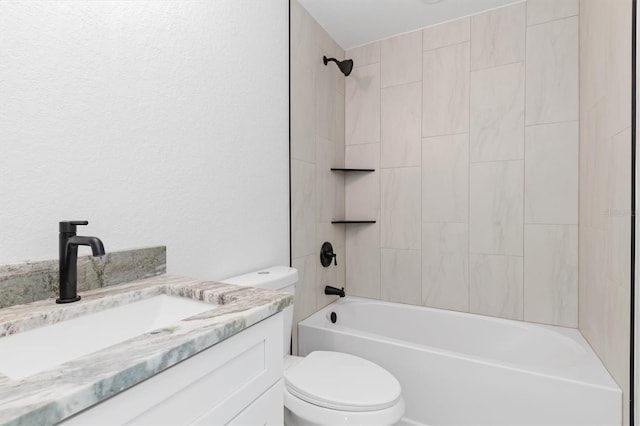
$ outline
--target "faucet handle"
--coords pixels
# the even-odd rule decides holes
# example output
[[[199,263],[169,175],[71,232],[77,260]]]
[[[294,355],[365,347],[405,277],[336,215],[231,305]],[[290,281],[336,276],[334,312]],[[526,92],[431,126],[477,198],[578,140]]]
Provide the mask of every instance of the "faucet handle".
[[[71,232],[75,233],[76,231],[76,226],[83,225],[81,226],[88,225],[89,222],[85,220],[86,221],[63,221],[59,222],[59,232],[64,232],[66,233]]]

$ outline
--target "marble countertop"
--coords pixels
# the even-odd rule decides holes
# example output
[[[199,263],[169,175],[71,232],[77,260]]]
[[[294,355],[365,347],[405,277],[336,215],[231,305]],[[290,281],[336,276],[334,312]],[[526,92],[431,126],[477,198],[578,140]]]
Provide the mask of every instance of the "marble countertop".
[[[161,294],[186,297],[217,305],[211,310],[177,322],[170,326],[144,334],[21,380],[13,380],[0,374],[0,425],[44,425],[53,424],[124,390],[282,310],[293,303],[293,296],[284,293],[168,275],[161,275],[155,277],[81,293],[82,300],[77,303],[58,305],[51,299],[0,309],[0,337],[32,329],[134,301],[141,300]]]

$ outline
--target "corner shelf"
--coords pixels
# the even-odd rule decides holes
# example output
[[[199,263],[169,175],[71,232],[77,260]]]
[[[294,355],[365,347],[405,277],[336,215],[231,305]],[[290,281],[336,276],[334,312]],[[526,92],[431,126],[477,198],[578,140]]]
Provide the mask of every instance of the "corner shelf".
[[[330,223],[335,224],[373,224],[377,222],[374,220],[334,220]]]
[[[331,224],[374,224],[377,222],[374,220],[332,220]],[[374,172],[376,169],[360,168],[331,168],[330,171],[345,172]]]
[[[331,171],[353,172],[373,172],[376,170],[374,169],[354,168],[331,168]]]

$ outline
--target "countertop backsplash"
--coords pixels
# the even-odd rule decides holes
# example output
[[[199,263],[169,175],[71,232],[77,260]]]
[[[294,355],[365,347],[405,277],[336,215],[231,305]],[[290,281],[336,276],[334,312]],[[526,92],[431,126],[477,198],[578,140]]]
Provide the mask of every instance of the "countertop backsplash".
[[[89,255],[78,257],[78,291],[84,291],[160,275],[166,273],[166,246],[161,246],[112,252],[107,253],[103,258],[95,258]],[[30,261],[4,265],[0,265],[0,308],[28,303],[53,297],[57,297],[59,285],[59,262],[57,258],[52,260]]]

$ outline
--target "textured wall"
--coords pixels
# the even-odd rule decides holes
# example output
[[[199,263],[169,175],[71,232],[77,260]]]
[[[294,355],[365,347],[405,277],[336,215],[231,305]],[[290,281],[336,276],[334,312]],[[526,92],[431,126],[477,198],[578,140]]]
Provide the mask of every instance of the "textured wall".
[[[580,209],[579,328],[622,389],[626,400],[629,395],[630,282],[631,116],[631,68],[632,0],[605,1],[597,0],[581,0],[580,6]],[[624,403],[624,423],[629,424],[628,404]]]
[[[297,268],[300,276],[296,296],[294,320],[295,324],[329,303],[335,298],[323,295],[324,285],[343,287],[345,274],[345,225],[333,225],[330,220],[344,217],[344,177],[338,172],[331,172],[330,167],[344,167],[344,76],[333,63],[323,65],[322,56],[344,59],[344,52],[296,0],[291,0],[291,105],[292,241],[293,267]],[[323,267],[320,263],[319,256],[321,246],[324,241],[331,241],[337,256],[338,266]],[[294,352],[297,347],[297,327],[294,327]]]
[[[2,237],[0,263],[57,257],[57,221],[86,218],[91,224],[83,234],[101,236],[108,251],[155,245],[167,245],[168,272],[215,279],[271,265],[289,263],[288,176],[288,1],[255,2],[250,0],[51,2],[1,1],[0,6],[0,180]]]
[[[576,327],[578,322],[577,265],[578,231],[578,0],[560,1],[531,0],[369,44],[346,52],[355,62],[354,74],[346,80],[346,165],[377,168],[373,175],[347,177],[345,193],[346,216],[374,218],[378,223],[347,228],[347,260],[346,281],[349,294],[516,319]]]

